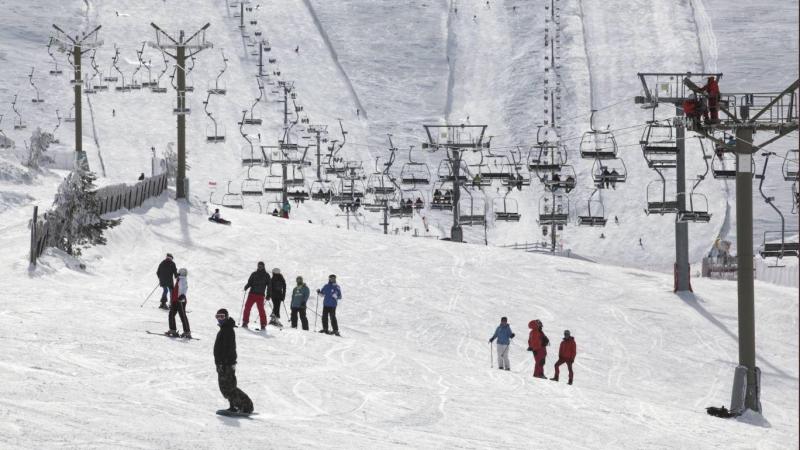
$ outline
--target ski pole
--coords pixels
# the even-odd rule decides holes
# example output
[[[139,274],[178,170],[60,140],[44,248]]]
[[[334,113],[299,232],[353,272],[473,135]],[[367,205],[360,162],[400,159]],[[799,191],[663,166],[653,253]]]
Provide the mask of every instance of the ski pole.
[[[318,306],[320,294],[321,293],[317,292],[316,302],[315,309],[315,313],[314,330],[318,329],[317,328],[317,318],[319,315],[318,310]]]
[[[247,294],[246,290],[243,294],[242,301],[241,311],[240,316],[240,320],[243,320],[244,310],[245,301],[245,297]]]
[[[493,351],[492,344],[491,342],[489,343],[490,347],[490,368],[493,368]]]
[[[290,319],[290,316],[287,309],[285,300],[282,300],[282,302],[284,310],[286,317],[286,319]]]
[[[140,309],[145,304],[156,290],[159,287],[160,283],[157,283],[153,290],[151,291],[140,306]]]

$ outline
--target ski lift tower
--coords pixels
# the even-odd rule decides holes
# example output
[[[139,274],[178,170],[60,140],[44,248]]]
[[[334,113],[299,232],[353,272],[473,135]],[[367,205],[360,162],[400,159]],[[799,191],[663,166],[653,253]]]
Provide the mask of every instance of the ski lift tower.
[[[172,110],[177,115],[177,129],[178,163],[176,181],[176,199],[186,198],[188,187],[186,176],[185,124],[186,116],[191,110],[186,106],[186,58],[191,58],[202,50],[212,47],[212,43],[205,41],[205,32],[211,25],[207,23],[186,40],[184,30],[180,30],[177,39],[171,36],[151,21],[151,26],[156,30],[156,42],[149,42],[150,46],[158,49],[176,61],[177,81],[177,107]],[[174,50],[174,55],[167,50]]]
[[[638,73],[644,95],[635,97],[635,104],[642,104],[644,108],[656,108],[661,103],[672,104],[675,108],[675,117],[673,123],[676,134],[675,141],[677,149],[676,158],[676,187],[678,211],[686,211],[685,136],[685,124],[683,118],[683,102],[689,98],[689,94],[682,83],[683,78],[690,77],[699,80],[712,76],[718,80],[722,77],[722,73],[700,73],[696,74],[688,73]],[[675,221],[675,236],[676,258],[674,269],[675,276],[674,291],[691,291],[690,276],[688,223],[684,221]]]
[[[316,138],[316,181],[321,181],[321,135],[327,133],[327,125],[311,124],[307,126],[307,132],[315,134]]]
[[[484,148],[489,148],[489,141],[483,142],[487,125],[423,125],[429,141],[422,144],[422,148],[426,148],[432,151],[443,149],[447,152],[447,157],[451,166],[453,181],[453,224],[451,228],[451,241],[458,242],[463,242],[463,232],[460,222],[459,202],[460,198],[460,186],[459,175],[462,152],[467,150],[480,151]]]
[[[78,34],[73,38],[56,25],[52,24],[57,33],[52,37],[52,41],[57,44],[59,51],[70,53],[73,67],[74,67],[74,78],[72,81],[74,93],[75,123],[75,140],[76,166],[88,170],[88,161],[82,147],[82,105],[81,101],[82,97],[81,93],[82,89],[81,58],[84,53],[97,48],[103,44],[103,40],[98,40],[97,33],[100,29],[102,25],[99,25],[91,31],[79,37]]]
[[[709,124],[704,124],[687,120],[684,127],[724,146],[724,132],[735,134],[736,173],[737,275],[739,364],[735,370],[730,409],[734,414],[741,414],[747,409],[761,413],[760,392],[760,369],[756,367],[754,310],[753,239],[752,183],[754,178],[752,160],[753,154],[779,139],[798,129],[798,89],[799,79],[780,93],[766,93],[720,94],[718,109],[721,114],[719,120]],[[674,104],[681,115],[680,105],[693,94],[700,98],[706,95],[693,79],[698,77],[715,76],[718,81],[721,74],[679,74],[639,74],[646,95],[635,98],[636,103],[651,104],[661,101]],[[757,145],[752,141],[756,131],[772,131],[775,135]],[[679,165],[683,158],[683,124],[678,128]]]

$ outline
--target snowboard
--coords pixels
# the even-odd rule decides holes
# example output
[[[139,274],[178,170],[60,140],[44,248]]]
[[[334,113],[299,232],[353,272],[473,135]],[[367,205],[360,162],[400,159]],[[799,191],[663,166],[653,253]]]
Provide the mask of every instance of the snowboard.
[[[211,218],[209,218],[208,221],[210,222],[219,224],[224,225],[231,225],[231,221],[226,220],[222,219],[218,220],[214,220]]]
[[[199,340],[201,339],[195,337],[189,338],[184,338],[172,336],[169,336],[164,333],[159,333],[146,330],[146,333],[153,335],[155,335],[167,337],[173,339],[178,339],[189,340],[187,339],[195,340]]]
[[[249,417],[253,415],[257,415],[259,413],[254,412],[250,413],[238,412],[232,412],[226,409],[221,409],[216,411],[216,414],[219,415],[229,417]]]

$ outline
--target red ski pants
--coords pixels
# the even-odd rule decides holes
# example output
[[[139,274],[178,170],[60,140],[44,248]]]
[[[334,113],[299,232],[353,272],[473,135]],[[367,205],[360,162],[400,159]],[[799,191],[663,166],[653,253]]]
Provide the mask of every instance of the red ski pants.
[[[545,348],[534,351],[534,358],[535,364],[533,376],[536,377],[545,377],[544,372],[545,359],[547,354]]]
[[[263,329],[267,324],[265,311],[264,306],[265,295],[261,294],[249,293],[247,298],[244,309],[242,321],[242,325],[247,325],[249,322],[250,311],[254,303],[257,307],[261,326]]]
[[[571,360],[567,360],[561,359],[559,358],[555,365],[555,373],[554,377],[557,381],[559,377],[559,366],[564,363],[566,363],[568,369],[569,377],[569,383],[572,383],[573,379],[573,371],[572,367],[573,361]]]

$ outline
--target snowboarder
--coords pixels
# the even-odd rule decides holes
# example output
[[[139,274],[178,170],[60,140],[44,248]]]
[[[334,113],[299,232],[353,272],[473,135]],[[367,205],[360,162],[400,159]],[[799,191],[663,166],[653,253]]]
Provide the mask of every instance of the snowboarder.
[[[708,101],[708,108],[703,114],[705,124],[714,124],[719,123],[718,114],[718,106],[720,98],[720,92],[718,83],[714,76],[709,76],[707,79],[707,83],[701,89],[701,91],[706,92]],[[710,114],[710,121],[709,118],[709,112]]]
[[[171,337],[179,337],[177,330],[175,319],[176,313],[180,316],[183,332],[180,336],[182,338],[191,339],[191,333],[188,318],[185,311],[187,300],[186,296],[188,289],[188,283],[187,278],[188,274],[187,269],[181,268],[178,272],[178,278],[175,283],[170,303],[168,323],[170,329],[165,334]]]
[[[244,288],[245,291],[250,290],[246,301],[242,319],[242,328],[248,328],[249,318],[251,307],[255,304],[258,310],[261,328],[263,330],[266,326],[267,322],[264,307],[264,301],[268,294],[267,290],[270,284],[270,275],[266,272],[264,263],[260,261],[257,264],[257,270],[252,272]]]
[[[163,289],[159,308],[164,309],[168,309],[166,302],[169,294],[171,293],[173,280],[178,277],[177,267],[173,261],[173,256],[171,253],[167,253],[165,258],[158,266],[156,274],[158,278],[160,287]]]
[[[287,219],[289,218],[289,214],[291,210],[291,206],[288,200],[288,199],[283,202],[283,204],[281,210],[281,217]]]
[[[544,374],[544,368],[546,356],[546,347],[550,342],[542,330],[543,326],[540,320],[536,319],[529,322],[530,333],[528,343],[528,351],[532,351],[534,355],[535,366],[533,376],[539,378],[547,378]]]
[[[324,295],[322,319],[323,330],[318,331],[321,333],[339,335],[338,328],[338,324],[336,316],[336,309],[338,305],[338,301],[342,298],[341,288],[336,282],[336,275],[330,274],[328,283],[320,289],[317,290],[317,294],[320,294]],[[328,328],[328,320],[329,316],[332,327],[332,334]]]
[[[618,216],[614,215],[616,216],[614,216],[615,224],[619,225],[619,221]]]
[[[306,313],[307,302],[310,294],[308,287],[306,286],[302,277],[298,276],[296,279],[297,286],[293,289],[291,303],[291,324],[292,328],[297,328],[298,314],[302,325],[302,329],[307,331],[309,328]]]
[[[294,49],[295,53],[299,53],[299,46],[300,45],[296,46],[295,51]]]
[[[510,370],[510,363],[508,353],[509,353],[510,339],[514,339],[515,335],[507,322],[507,317],[502,317],[501,321],[494,334],[489,340],[490,345],[496,338],[497,340],[498,369],[503,370]]]
[[[214,213],[210,216],[208,220],[212,222],[228,225],[231,223],[231,222],[222,218],[219,209],[217,208]]]
[[[567,366],[569,375],[568,384],[572,386],[573,380],[573,371],[572,367],[576,354],[576,344],[574,339],[571,335],[569,330],[564,330],[564,337],[560,345],[559,352],[559,357],[554,368],[555,372],[554,377],[550,379],[557,382],[559,378],[559,366],[565,362]]]
[[[273,307],[269,323],[278,326],[282,326],[279,321],[280,317],[280,309],[281,303],[285,299],[286,289],[286,282],[279,268],[273,268],[269,291],[269,295],[272,301]]]
[[[235,323],[225,308],[217,310],[216,317],[220,329],[217,334],[214,346],[214,356],[216,368],[218,375],[218,383],[221,394],[229,401],[228,413],[253,413],[253,404],[250,398],[238,388],[235,373],[235,366],[237,362],[236,342],[234,329]]]

